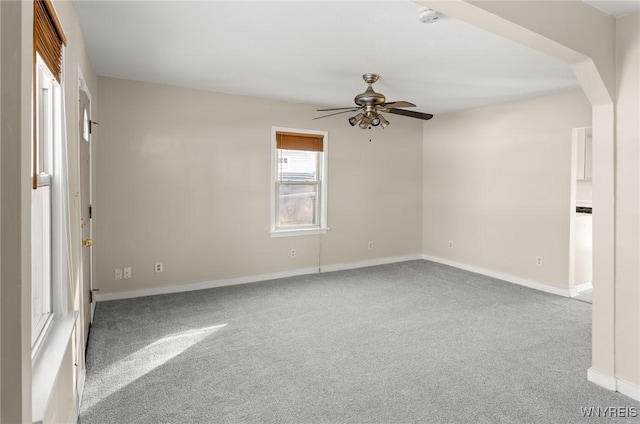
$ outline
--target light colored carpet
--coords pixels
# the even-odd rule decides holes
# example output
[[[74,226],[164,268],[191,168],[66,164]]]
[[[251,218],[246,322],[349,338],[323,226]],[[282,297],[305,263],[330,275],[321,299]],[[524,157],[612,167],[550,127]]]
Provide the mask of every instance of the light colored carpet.
[[[638,402],[585,381],[590,362],[590,305],[427,261],[410,262],[184,293],[98,303],[88,351],[88,371],[81,411],[81,423],[402,423],[559,423],[600,422],[594,418],[582,418],[581,407],[640,407]],[[635,422],[639,419],[609,419],[605,422]]]

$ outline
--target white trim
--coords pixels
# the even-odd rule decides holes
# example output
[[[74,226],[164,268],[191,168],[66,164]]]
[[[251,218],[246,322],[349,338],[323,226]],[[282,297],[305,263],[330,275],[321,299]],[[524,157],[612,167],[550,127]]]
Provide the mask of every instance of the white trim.
[[[52,285],[53,307],[54,312],[65,315],[70,308],[68,300],[69,296],[68,282],[71,278],[69,267],[69,252],[68,247],[70,243],[68,217],[70,212],[67,186],[69,181],[68,168],[68,148],[66,110],[66,98],[64,80],[54,90],[54,101],[58,106],[56,119],[60,127],[56,130],[53,163],[51,202],[52,244]]]
[[[640,386],[630,382],[617,378],[616,380],[617,384],[617,390],[618,392],[627,396],[635,400],[640,402]]]
[[[593,286],[592,282],[588,282],[581,284],[574,287],[575,290],[579,293],[593,288]]]
[[[271,280],[296,276],[314,274],[319,272],[319,267],[311,267],[264,274],[260,274],[193,283],[120,292],[105,294],[97,294],[93,297],[96,302],[125,299],[139,297],[184,292],[227,286],[237,285]],[[420,254],[414,254],[405,256],[374,259],[370,260],[340,264],[329,265],[320,267],[320,272],[331,272],[341,270],[352,269],[385,264],[409,261],[422,259]]]
[[[616,391],[617,384],[616,383],[616,379],[612,376],[603,372],[593,369],[595,368],[590,367],[587,371],[587,380],[602,387],[612,391]]]
[[[592,367],[587,370],[587,380],[606,389],[613,391],[616,391],[637,401],[640,401],[640,386],[622,379],[614,377],[606,373],[596,370]]]
[[[269,233],[271,238],[288,237],[297,236],[318,235],[322,235],[327,233],[330,228],[317,228],[304,228],[298,229],[284,230],[270,231]]]
[[[526,287],[553,294],[559,295],[565,297],[571,297],[571,293],[569,289],[563,289],[520,277],[515,276],[466,264],[453,261],[431,255],[423,254],[422,259],[447,265],[457,268],[488,276]]]
[[[80,116],[80,111],[79,107],[80,95],[80,89],[86,93],[89,100],[89,119],[94,120],[91,112],[92,100],[92,94],[84,77],[80,63],[77,64],[78,80],[78,90],[76,90],[77,101],[76,102],[76,127],[79,122]],[[95,203],[93,185],[94,185],[93,170],[94,169],[93,162],[94,161],[92,136],[89,132],[89,204],[92,205]],[[90,275],[90,291],[93,290],[94,264],[94,260],[93,249],[89,249]],[[80,149],[78,149],[78,184],[81,184],[81,164]],[[90,304],[90,325],[93,321],[95,307],[95,301]],[[89,238],[93,238],[93,221],[91,218],[87,225],[89,225]],[[82,281],[77,288],[81,294],[81,301],[84,302],[82,298],[84,295]],[[83,136],[79,132],[78,137],[80,142]],[[81,210],[78,210],[79,217],[83,216]],[[82,258],[82,250],[80,247],[79,257]],[[83,273],[81,270],[80,280],[82,280]],[[82,239],[82,231],[80,235]]]
[[[40,348],[43,344],[44,340],[46,339],[53,322],[54,318],[57,315],[54,313],[49,313],[45,319],[44,322],[38,332],[38,336],[36,338],[32,343],[31,350],[31,356],[32,362],[38,353]]]
[[[74,404],[73,412],[74,414],[72,422],[77,423],[79,419],[81,409],[81,405],[84,392],[84,388],[86,379],[86,371],[84,367],[77,366],[76,368],[78,375],[79,386],[79,390],[75,392],[76,398]]]
[[[571,295],[571,297],[575,297],[579,295],[582,292],[589,290],[593,288],[592,282],[588,282],[575,286],[570,289]]]

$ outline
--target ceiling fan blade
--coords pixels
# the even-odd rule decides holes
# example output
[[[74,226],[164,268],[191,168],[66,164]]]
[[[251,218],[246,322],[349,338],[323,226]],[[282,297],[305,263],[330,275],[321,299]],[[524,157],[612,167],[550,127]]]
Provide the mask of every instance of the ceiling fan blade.
[[[359,108],[353,109],[354,108],[349,108],[351,109],[347,110],[330,114],[317,117],[316,117],[311,120],[314,120],[332,116],[349,112],[353,112],[359,110]]]
[[[399,115],[426,120],[433,118],[432,114],[425,113],[401,109],[389,108],[386,112],[394,114]]]
[[[380,105],[381,106],[387,108],[411,107],[416,107],[416,105],[412,103],[404,101],[398,101],[394,102],[387,102]]]
[[[355,107],[351,106],[353,107],[334,108],[322,109],[317,109],[317,111],[327,111],[346,110],[357,110],[361,107]]]

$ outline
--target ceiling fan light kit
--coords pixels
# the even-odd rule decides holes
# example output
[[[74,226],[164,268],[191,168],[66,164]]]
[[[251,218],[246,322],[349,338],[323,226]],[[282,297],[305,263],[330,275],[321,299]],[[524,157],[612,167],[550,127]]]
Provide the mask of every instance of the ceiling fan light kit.
[[[348,119],[349,124],[352,126],[359,125],[359,124],[364,118],[364,114],[362,113],[358,113],[358,114]]]
[[[378,115],[378,116],[380,119],[380,124],[383,129],[387,127],[390,123],[389,121],[385,119],[382,115]]]
[[[348,123],[352,126],[358,125],[361,129],[365,129],[378,126],[385,128],[391,123],[379,112],[390,113],[425,120],[431,119],[434,115],[425,113],[405,110],[398,108],[411,107],[416,107],[412,103],[404,101],[387,102],[384,95],[373,90],[372,86],[380,77],[376,74],[369,73],[362,76],[363,80],[368,84],[367,90],[355,96],[354,101],[357,107],[350,107],[323,109],[318,109],[318,111],[340,111],[315,118],[313,119],[318,119],[349,112],[359,112],[348,119]]]

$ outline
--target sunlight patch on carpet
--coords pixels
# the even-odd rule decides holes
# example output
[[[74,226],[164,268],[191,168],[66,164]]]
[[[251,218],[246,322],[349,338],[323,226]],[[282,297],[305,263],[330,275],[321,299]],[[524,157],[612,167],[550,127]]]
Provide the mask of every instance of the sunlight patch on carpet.
[[[152,343],[105,368],[95,377],[98,384],[91,386],[96,388],[95,393],[85,393],[86,410],[91,408],[102,399],[106,398],[166,363],[191,347],[205,339],[205,338],[228,325],[224,324],[185,331],[168,335]]]

